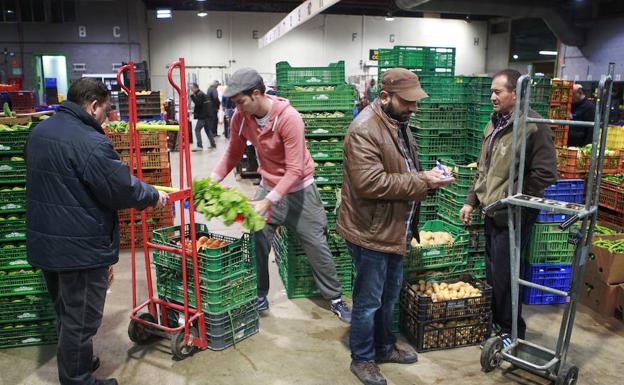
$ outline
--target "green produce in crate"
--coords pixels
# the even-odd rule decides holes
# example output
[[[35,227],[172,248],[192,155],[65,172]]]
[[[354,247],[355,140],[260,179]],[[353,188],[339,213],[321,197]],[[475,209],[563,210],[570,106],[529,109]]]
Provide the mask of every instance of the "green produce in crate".
[[[201,180],[194,180],[192,188],[194,202],[196,206],[196,210],[203,214],[208,219],[218,217],[222,219],[226,225],[230,225],[236,221],[241,221],[243,227],[251,231],[257,231],[262,229],[265,225],[265,218],[257,214],[244,195],[235,189],[228,189],[209,178]]]
[[[12,111],[11,111],[7,102],[4,102],[3,107],[3,112],[6,118],[7,117],[11,117],[12,115]]]
[[[601,225],[595,225],[594,232],[596,234],[603,234],[607,235],[618,234],[619,232],[617,231]],[[605,177],[604,175],[603,178]]]
[[[610,252],[620,253],[624,253],[624,239],[612,240],[598,239],[593,241],[593,245],[607,249]]]

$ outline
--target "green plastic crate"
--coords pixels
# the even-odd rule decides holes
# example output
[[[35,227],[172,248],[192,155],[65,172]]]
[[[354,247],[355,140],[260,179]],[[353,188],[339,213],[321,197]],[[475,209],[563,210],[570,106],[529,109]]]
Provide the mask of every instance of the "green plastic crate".
[[[0,246],[0,270],[17,269],[30,267],[27,260],[26,245],[24,244],[17,244],[15,245],[7,243]]]
[[[0,216],[3,216],[3,214],[18,213],[25,212],[26,206],[26,191],[24,187],[16,186],[14,187],[10,187],[0,188]]]
[[[0,132],[0,156],[5,155],[17,155],[24,154],[26,141],[30,131],[28,130],[21,130],[23,131],[5,132]]]
[[[439,192],[438,203],[438,216],[443,220],[456,226],[461,226],[465,225],[460,221],[459,213],[464,204],[465,196],[457,195],[448,190]],[[473,210],[471,218],[471,225],[480,225],[484,223],[484,217],[480,210]]]
[[[200,280],[200,289],[202,300],[202,310],[206,312],[215,313],[219,313],[226,312],[252,300],[257,294],[257,283],[255,271],[249,270],[227,278],[217,281]],[[184,291],[181,273],[175,270],[166,268],[156,265],[156,269],[157,289],[158,295],[166,299],[181,303],[184,301],[183,295]],[[189,278],[188,285],[188,296],[189,306],[196,307],[194,284],[193,280]]]
[[[53,344],[57,343],[57,328],[54,320],[48,320],[44,321],[40,321],[23,323],[7,324],[0,325],[0,348],[7,348],[27,346]]]
[[[556,264],[568,264],[572,263],[574,255],[574,246],[568,242],[569,231],[563,231],[559,228],[559,224],[547,224],[535,223],[532,229],[530,243],[526,253],[528,263],[535,264],[543,264],[547,263]],[[578,229],[578,226],[573,227]]]
[[[437,103],[434,105],[424,105],[420,107],[418,112],[412,115],[410,122],[410,126],[421,129],[451,129],[456,130],[464,126],[467,115],[467,111],[464,104],[450,103]]]
[[[43,274],[39,269],[21,269],[19,270],[0,270],[0,297],[1,297],[47,293],[47,289]]]
[[[334,90],[320,91],[311,90],[309,91],[296,91],[293,89],[279,89],[279,95],[289,100],[291,105],[300,112],[327,111],[343,111],[346,113],[352,111],[356,95],[353,86],[347,85],[336,86]]]
[[[323,186],[319,188],[319,192],[323,206],[327,209],[332,209],[336,207],[337,201],[340,196],[340,188],[334,188],[335,186]],[[333,187],[330,189],[325,189],[322,187]]]
[[[206,224],[196,224],[196,235],[197,239],[204,236],[226,242],[227,245],[217,248],[208,248],[201,250],[198,254],[198,268],[200,277],[211,282],[219,281],[227,277],[236,276],[243,272],[255,269],[255,243],[253,235],[245,233],[239,238],[231,237],[209,232]],[[179,225],[155,230],[151,242],[181,249],[177,244],[181,237]],[[179,254],[157,250],[153,251],[153,263],[159,266],[172,269],[178,272],[182,271],[181,258]],[[189,277],[193,277],[192,257],[187,255],[187,273]],[[187,237],[190,237],[189,228],[187,224]]]
[[[465,145],[463,136],[440,136],[436,137],[422,136],[416,133],[415,137],[419,150],[419,154],[428,155],[437,155],[441,157],[448,155],[454,155],[463,156],[465,149]]]
[[[345,135],[353,119],[352,112],[345,113],[345,112],[338,111],[331,113],[327,112],[311,113],[303,113],[302,116],[305,126],[305,137],[341,137]]]
[[[283,61],[276,64],[276,78],[278,87],[293,86],[331,85],[336,85],[345,83],[345,65],[344,61],[340,61],[330,64],[326,67],[293,67],[287,62]]]
[[[473,186],[478,170],[476,166],[472,167],[468,167],[468,165],[460,164],[450,159],[443,159],[439,161],[444,165],[452,169],[453,177],[455,178],[455,182],[449,185],[440,188],[451,192],[456,195],[465,197]]]
[[[450,244],[434,245],[428,245],[415,247],[410,245],[409,255],[404,260],[404,270],[420,270],[433,269],[464,264],[468,245],[468,232],[457,226],[438,220],[432,220],[421,225],[420,231],[429,231],[436,232],[443,231],[451,234],[453,240]]]
[[[20,240],[25,237],[26,229],[26,219],[24,214],[18,213],[12,214],[6,214],[0,217],[0,241],[5,242],[15,240]]]
[[[0,161],[0,184],[22,184],[26,182],[26,161]]]
[[[54,306],[49,296],[47,294],[43,295],[34,295],[10,297],[0,299],[0,324],[41,320],[55,319],[56,317]]]
[[[343,181],[343,169],[341,164],[331,166],[317,165],[315,169],[315,183],[318,185],[341,185]]]
[[[343,161],[343,151],[342,147],[338,148],[337,146],[333,148],[320,148],[316,146],[313,146],[313,149],[310,149],[310,153],[313,160],[317,162],[338,161]]]

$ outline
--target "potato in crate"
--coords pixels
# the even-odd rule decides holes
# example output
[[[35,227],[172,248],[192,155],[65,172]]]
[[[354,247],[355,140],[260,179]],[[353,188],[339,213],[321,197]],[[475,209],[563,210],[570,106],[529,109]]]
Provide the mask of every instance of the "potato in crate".
[[[411,241],[409,254],[404,261],[404,268],[407,270],[416,270],[431,269],[457,265],[465,263],[465,258],[469,241],[468,232],[459,227],[447,223],[439,220],[433,220],[425,223],[421,226],[420,237],[420,243],[415,238]]]

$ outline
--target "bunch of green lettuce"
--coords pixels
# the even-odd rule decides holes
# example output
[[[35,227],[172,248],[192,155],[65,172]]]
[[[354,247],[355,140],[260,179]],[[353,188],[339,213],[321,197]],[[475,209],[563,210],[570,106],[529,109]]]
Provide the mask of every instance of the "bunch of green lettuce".
[[[244,228],[251,231],[260,231],[265,225],[265,218],[257,214],[244,195],[238,191],[232,188],[226,188],[209,178],[199,180],[194,180],[192,188],[195,209],[202,214],[208,219],[219,217],[228,226],[237,221],[241,223]]]

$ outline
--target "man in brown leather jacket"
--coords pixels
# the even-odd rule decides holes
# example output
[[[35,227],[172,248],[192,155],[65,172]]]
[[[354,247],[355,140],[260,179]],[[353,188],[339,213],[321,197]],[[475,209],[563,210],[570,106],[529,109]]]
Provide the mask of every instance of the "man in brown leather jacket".
[[[421,87],[417,76],[408,70],[396,68],[386,71],[382,77],[380,96],[360,113],[350,126],[344,144],[343,188],[336,231],[345,239],[356,267],[357,273],[353,289],[353,304],[350,339],[352,361],[350,370],[366,385],[385,385],[386,381],[377,366],[377,362],[412,363],[417,361],[416,351],[396,348],[396,339],[391,330],[393,308],[400,292],[403,274],[403,258],[407,253],[409,242],[413,236],[418,236],[418,203],[425,199],[429,190],[455,181],[451,176],[444,177],[442,170],[421,171],[417,155],[417,148],[408,126],[410,115],[417,111],[417,101],[428,96]]]

